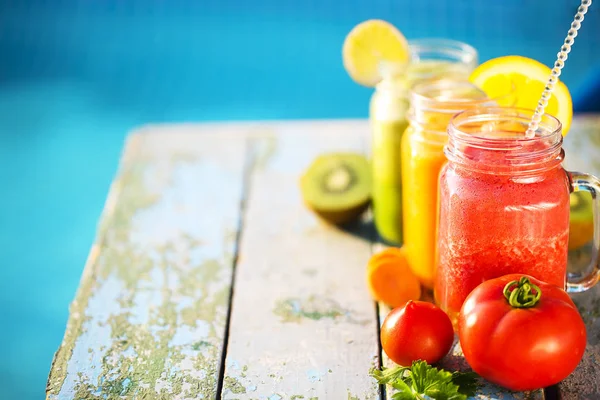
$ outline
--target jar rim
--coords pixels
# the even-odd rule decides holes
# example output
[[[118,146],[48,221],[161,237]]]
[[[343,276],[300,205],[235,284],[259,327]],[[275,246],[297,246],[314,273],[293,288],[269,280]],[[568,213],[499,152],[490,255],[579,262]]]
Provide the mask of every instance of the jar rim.
[[[526,132],[535,110],[531,109],[515,107],[484,107],[464,111],[457,114],[451,119],[448,128],[448,141],[444,151],[449,161],[467,166],[471,169],[499,175],[518,175],[535,173],[553,168],[561,163],[564,157],[564,151],[562,147],[562,124],[557,118],[549,114],[544,114],[533,137],[527,137]]]
[[[484,141],[492,144],[496,144],[508,141],[520,143],[542,141],[557,136],[562,137],[562,123],[555,117],[547,113],[543,114],[537,130],[535,136],[526,138],[525,133],[526,129],[536,110],[519,107],[477,107],[479,108],[470,109],[459,112],[450,120],[448,127],[448,135],[461,141],[472,142],[479,142]],[[489,131],[488,135],[468,133],[461,129],[461,127],[478,123]],[[506,127],[504,131],[496,132],[490,123],[499,121],[517,124]],[[501,132],[508,133],[508,136],[497,135],[493,136],[492,133],[499,133]],[[524,129],[507,131],[508,127],[514,128],[517,126]]]
[[[456,79],[440,78],[442,79],[431,80],[418,83],[412,87],[410,95],[412,106],[426,112],[431,112],[449,114],[456,114],[466,110],[471,110],[478,107],[498,107],[498,105],[513,106],[516,101],[516,95],[517,89],[514,82],[510,82],[510,86],[505,93],[492,97],[487,96],[483,91],[467,79]],[[458,93],[464,90],[478,90],[481,97],[477,98],[462,96]],[[448,92],[448,96],[443,94]]]
[[[419,60],[424,57],[422,56],[433,54],[435,55],[448,57],[461,63],[475,66],[478,61],[478,52],[474,47],[467,43],[456,40],[435,37],[433,38],[420,38],[408,40],[409,48],[412,58]]]
[[[409,50],[411,54],[411,59],[406,61],[398,61],[380,60],[378,67],[382,75],[399,75],[408,73],[410,65],[428,61],[447,61],[456,68],[467,66],[470,69],[474,69],[478,63],[478,52],[474,47],[464,42],[450,39],[436,38],[420,38],[408,40]],[[413,71],[411,73],[416,77],[427,78],[431,73],[423,72]]]

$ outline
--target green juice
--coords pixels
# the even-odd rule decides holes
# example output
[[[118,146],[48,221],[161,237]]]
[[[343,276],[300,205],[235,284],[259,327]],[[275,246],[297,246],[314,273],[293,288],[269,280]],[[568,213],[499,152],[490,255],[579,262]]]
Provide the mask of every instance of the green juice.
[[[373,188],[372,192],[373,204],[373,212],[376,229],[384,240],[394,243],[402,243],[402,199],[401,168],[400,157],[402,136],[408,125],[407,119],[392,121],[372,121],[372,127],[374,136],[373,147]]]

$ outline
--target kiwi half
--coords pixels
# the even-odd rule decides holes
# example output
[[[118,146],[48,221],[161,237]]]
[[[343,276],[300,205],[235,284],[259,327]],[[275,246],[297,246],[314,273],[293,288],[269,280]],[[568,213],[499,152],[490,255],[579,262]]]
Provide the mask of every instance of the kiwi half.
[[[592,208],[593,204],[593,200],[591,194],[585,191],[578,191],[570,194],[570,213],[569,236],[569,250],[580,248],[593,239],[593,212]]]
[[[300,180],[300,187],[303,199],[306,205],[322,218],[327,221],[334,224],[343,224],[357,218],[368,207],[371,197],[371,177],[369,163],[363,155],[352,153],[330,153],[318,156],[303,174]]]

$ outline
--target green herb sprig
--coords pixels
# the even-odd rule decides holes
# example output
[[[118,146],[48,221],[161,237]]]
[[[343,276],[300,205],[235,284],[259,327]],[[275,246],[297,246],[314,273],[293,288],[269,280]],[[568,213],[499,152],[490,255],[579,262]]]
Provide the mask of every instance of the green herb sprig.
[[[427,362],[418,360],[413,362],[410,367],[400,367],[376,369],[371,370],[371,375],[376,379],[379,384],[391,386],[398,391],[391,396],[392,400],[423,400],[427,399],[440,400],[467,400],[468,397],[475,396],[477,388],[477,374],[470,372],[451,372],[431,366]]]

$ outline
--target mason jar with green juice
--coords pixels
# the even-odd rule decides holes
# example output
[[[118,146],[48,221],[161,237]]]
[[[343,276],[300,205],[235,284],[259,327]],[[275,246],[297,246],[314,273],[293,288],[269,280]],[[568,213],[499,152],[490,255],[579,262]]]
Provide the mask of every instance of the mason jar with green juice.
[[[444,39],[420,39],[409,42],[410,58],[409,62],[379,61],[379,70],[381,79],[376,85],[370,104],[370,121],[372,133],[372,146],[371,150],[372,166],[372,205],[375,226],[381,238],[391,244],[402,244],[403,239],[402,205],[401,146],[402,136],[408,125],[407,116],[410,88],[415,84],[422,81],[443,78],[467,79],[471,72],[477,65],[477,51],[469,45],[461,42]]]

